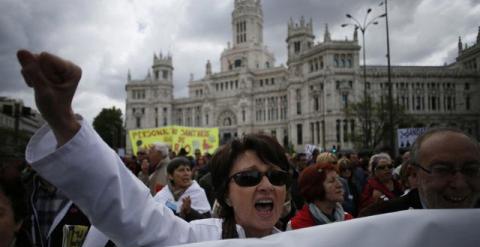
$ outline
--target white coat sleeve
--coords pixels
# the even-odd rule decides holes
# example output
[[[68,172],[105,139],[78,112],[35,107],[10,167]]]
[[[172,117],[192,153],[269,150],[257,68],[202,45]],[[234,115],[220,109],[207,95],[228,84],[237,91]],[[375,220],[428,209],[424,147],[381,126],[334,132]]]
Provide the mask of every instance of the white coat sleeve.
[[[47,126],[42,127],[31,139],[26,149],[26,159],[39,174],[65,193],[74,203],[78,205],[96,227],[119,246],[165,246],[193,242],[197,240],[191,225],[173,215],[171,211],[155,203],[148,190],[125,166],[121,160],[113,150],[109,148],[86,121],[81,121],[81,128],[75,136],[65,144],[57,149],[57,144],[52,132]]]

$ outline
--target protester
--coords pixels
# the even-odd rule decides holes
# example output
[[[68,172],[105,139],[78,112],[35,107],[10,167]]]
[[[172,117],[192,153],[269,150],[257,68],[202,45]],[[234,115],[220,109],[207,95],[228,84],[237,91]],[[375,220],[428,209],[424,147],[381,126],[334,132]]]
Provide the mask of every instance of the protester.
[[[390,200],[395,198],[403,194],[403,192],[399,183],[393,179],[392,171],[393,169],[392,159],[390,157],[387,153],[381,153],[374,155],[370,158],[369,167],[371,175],[367,182],[361,195],[360,207],[360,211],[365,208],[379,201],[384,200]]]
[[[198,184],[203,188],[206,194],[210,205],[213,207],[215,200],[215,192],[213,187],[211,174],[208,170],[208,172],[198,180]]]
[[[154,199],[161,204],[165,205],[178,215],[187,221],[191,221],[197,219],[209,218],[211,207],[208,201],[204,190],[200,187],[196,181],[192,180],[192,173],[190,169],[190,161],[183,157],[178,157],[171,160],[167,166],[167,170],[169,182],[162,190],[155,195]]]
[[[369,175],[368,166],[369,156],[368,152],[363,151],[365,152],[357,153],[351,153],[349,156],[354,168],[353,173],[353,180],[356,185],[358,193],[359,194],[361,194],[368,180]]]
[[[132,157],[126,156],[127,157],[122,157],[124,164],[133,174],[138,174],[140,172],[141,168],[142,167],[138,164],[136,159]]]
[[[311,165],[316,163],[318,155],[320,154],[320,152],[316,147],[312,152],[310,159],[310,160],[307,161],[307,165]]]
[[[167,166],[168,179],[169,181],[167,186],[165,186],[155,195],[154,200],[161,205],[169,208],[176,215],[189,222],[193,220],[212,217],[210,213],[211,208],[204,191],[195,181],[192,181],[192,173],[190,169],[190,161],[183,157],[177,157],[170,161]],[[109,238],[95,228],[93,226],[89,233],[95,236],[91,238],[86,242],[86,246],[105,246]]]
[[[275,139],[270,136],[259,134],[246,135],[243,139],[234,141],[220,148],[214,155],[211,162],[212,181],[216,192],[216,198],[221,207],[219,216],[223,219],[222,228],[222,238],[242,237],[243,233],[247,237],[262,237],[279,231],[273,227],[280,217],[284,209],[283,206],[286,201],[287,187],[289,183],[289,176],[288,172],[290,165],[285,155],[285,151]],[[237,231],[239,225],[244,229],[244,233]],[[228,178],[226,183],[225,178]]]
[[[30,207],[30,214],[25,221],[25,224],[28,225],[29,233],[32,239],[32,245],[45,247],[52,246],[62,246],[64,231],[64,226],[69,225],[74,226],[78,226],[80,232],[79,236],[85,237],[88,228],[91,224],[86,215],[60,190],[32,170],[30,174],[25,174],[23,181],[25,185]],[[122,164],[124,163],[118,163],[124,168],[131,173],[129,169]],[[89,179],[83,178],[87,183]],[[58,175],[63,177],[63,174]]]
[[[293,159],[293,161],[294,169],[299,173],[306,167],[308,166],[308,161],[307,154],[302,152],[298,152],[300,153],[296,153]]]
[[[478,142],[461,131],[456,129],[444,128],[434,128],[424,133],[418,137],[412,147],[411,152],[412,176],[418,189],[414,189],[404,196],[387,202],[375,204],[365,210],[362,215],[370,215],[398,211],[412,208],[417,209],[466,208],[479,207],[475,204],[480,198],[480,147]]]
[[[394,168],[393,173],[394,179],[395,179],[399,180],[401,175],[400,176],[400,172],[405,163],[405,167],[406,166],[409,164],[410,156],[410,151],[405,151],[399,159],[400,160],[398,164],[399,164],[398,166]]]
[[[358,214],[358,209],[360,198],[357,187],[353,180],[353,172],[354,168],[351,163],[351,161],[347,158],[342,158],[337,161],[340,176],[346,183],[347,187],[344,187],[344,201],[342,204],[342,206],[346,212],[350,213],[352,216],[356,217]]]
[[[393,167],[392,160],[387,153],[381,153],[371,156],[369,164],[369,168],[371,175],[366,184],[360,197],[360,211],[369,206],[377,202],[390,200],[397,197],[401,196],[403,192],[399,183],[393,179],[393,175],[392,173]]]
[[[319,163],[329,163],[333,165],[337,169],[337,173],[339,171],[338,158],[334,153],[328,152],[323,152],[318,155],[316,160],[318,164]],[[343,189],[343,191],[348,193],[349,194],[350,194],[349,189],[348,181],[342,177],[340,175],[339,180],[342,185]]]
[[[304,203],[304,199],[300,194],[300,192],[298,186],[298,179],[299,175],[308,165],[308,161],[307,156],[306,154],[302,152],[297,152],[293,158],[293,162],[291,163],[293,168],[290,172],[291,173],[292,183],[290,187],[290,191],[291,199],[293,204],[292,206],[294,210],[300,209],[303,207]]]
[[[141,169],[138,173],[137,176],[148,188],[149,186],[149,167],[150,167],[148,159],[147,160],[146,158],[141,161]]]
[[[417,184],[416,179],[414,176],[414,167],[409,163],[403,163],[399,172],[399,181],[405,194],[408,193],[413,189],[417,188]]]
[[[37,106],[48,124],[40,129],[32,139],[27,148],[26,157],[33,167],[55,185],[60,188],[85,211],[96,227],[120,246],[161,246],[238,237],[262,237],[279,231],[273,227],[281,215],[286,197],[289,164],[283,149],[273,137],[259,134],[246,135],[218,149],[211,162],[212,181],[217,193],[216,199],[221,205],[220,219],[203,219],[188,223],[174,215],[170,209],[158,205],[150,195],[148,190],[121,162],[115,152],[106,145],[90,126],[73,114],[71,103],[81,75],[81,69],[72,63],[47,53],[36,55],[22,49],[17,53],[22,69],[22,73],[28,85],[34,87]]]
[[[323,152],[319,154],[316,159],[316,163],[329,163],[336,164],[338,160],[338,158],[333,153],[329,152]]]
[[[338,177],[337,169],[334,164],[325,162],[326,163],[318,163],[305,168],[300,175],[299,180],[299,186],[301,195],[304,197],[307,203],[303,207],[291,220],[291,228],[296,229],[335,222],[341,221],[352,218],[352,216],[344,211],[340,203],[344,201],[344,193],[342,185]]]
[[[136,155],[137,155],[136,160],[140,162],[143,160],[144,159],[148,159],[148,154],[147,150],[143,147],[138,147],[138,149]],[[139,163],[139,164],[140,165],[142,163]]]
[[[200,149],[196,148],[194,151],[194,156],[195,160],[197,160],[202,156],[201,151]]]
[[[196,156],[195,165],[192,170],[193,176],[194,179],[198,181],[198,180],[206,174],[208,173],[207,158],[201,154],[197,156],[197,153]]]
[[[164,187],[168,183],[167,176],[167,165],[170,161],[169,154],[169,149],[167,144],[160,142],[155,142],[149,150],[148,154],[148,158],[150,163],[150,165],[154,167],[154,171],[149,178],[149,187],[152,195],[154,195]]]

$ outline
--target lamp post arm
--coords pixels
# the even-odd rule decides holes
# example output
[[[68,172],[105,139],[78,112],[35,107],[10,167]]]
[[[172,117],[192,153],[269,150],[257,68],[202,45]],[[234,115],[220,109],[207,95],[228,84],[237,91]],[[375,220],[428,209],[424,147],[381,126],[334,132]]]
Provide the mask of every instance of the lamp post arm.
[[[355,24],[361,28],[362,26],[360,22],[354,17],[350,15],[348,16],[350,16],[349,19],[352,19],[355,23]]]
[[[364,27],[366,27],[367,20],[369,15],[371,11],[370,7],[367,11],[367,12],[364,17],[363,26]]]

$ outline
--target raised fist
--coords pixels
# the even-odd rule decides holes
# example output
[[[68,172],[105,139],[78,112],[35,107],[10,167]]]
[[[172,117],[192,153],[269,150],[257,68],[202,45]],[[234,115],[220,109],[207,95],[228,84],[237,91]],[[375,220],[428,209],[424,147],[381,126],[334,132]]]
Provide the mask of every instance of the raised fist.
[[[57,139],[59,145],[61,145],[70,139],[77,132],[80,127],[79,123],[75,119],[71,104],[81,76],[81,69],[71,62],[45,52],[38,54],[34,54],[25,50],[18,50],[17,56],[22,68],[21,72],[25,81],[29,86],[34,88],[36,105],[43,117],[48,123],[52,129]]]

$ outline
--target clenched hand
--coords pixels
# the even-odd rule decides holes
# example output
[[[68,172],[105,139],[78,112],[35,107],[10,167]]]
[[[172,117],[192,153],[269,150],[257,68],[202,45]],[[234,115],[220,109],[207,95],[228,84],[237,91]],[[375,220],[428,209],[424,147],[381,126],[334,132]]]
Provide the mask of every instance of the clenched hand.
[[[40,112],[52,129],[58,142],[58,146],[62,145],[72,138],[80,128],[80,124],[76,120],[71,105],[73,98],[81,76],[81,69],[76,65],[71,62],[51,54],[44,52],[37,54],[33,54],[26,50],[18,50],[17,56],[22,68],[21,72],[27,85],[34,89],[36,104]]]

